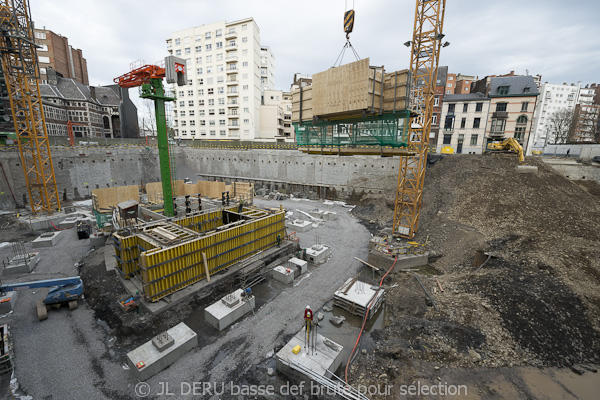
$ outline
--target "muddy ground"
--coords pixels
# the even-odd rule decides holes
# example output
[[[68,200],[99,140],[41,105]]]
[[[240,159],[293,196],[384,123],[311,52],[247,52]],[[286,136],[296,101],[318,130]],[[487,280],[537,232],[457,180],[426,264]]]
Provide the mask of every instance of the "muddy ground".
[[[398,283],[398,287],[388,291],[386,297],[393,321],[385,328],[373,333],[378,343],[375,355],[359,357],[351,369],[351,380],[363,383],[381,382],[381,373],[392,382],[407,377],[407,367],[400,375],[400,369],[418,360],[454,367],[486,367],[499,368],[516,366],[557,367],[600,363],[600,202],[594,192],[595,185],[586,184],[586,190],[558,174],[543,162],[528,158],[526,164],[539,166],[538,174],[517,174],[515,156],[455,156],[444,158],[427,169],[420,225],[416,240],[429,243],[429,248],[434,256],[421,275],[430,292],[437,291],[433,296],[439,312],[430,305],[410,274],[401,273],[385,279],[388,286]],[[363,196],[354,211],[372,233],[389,232],[392,224],[393,193],[387,197]],[[473,258],[479,249],[493,256],[477,273]],[[436,277],[444,289],[442,293],[437,286]]]

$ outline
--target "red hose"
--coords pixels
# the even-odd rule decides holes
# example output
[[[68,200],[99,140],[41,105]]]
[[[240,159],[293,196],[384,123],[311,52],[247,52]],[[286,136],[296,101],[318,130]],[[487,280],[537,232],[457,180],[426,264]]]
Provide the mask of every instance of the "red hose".
[[[350,361],[355,352],[358,345],[366,323],[371,308],[377,298],[377,295],[381,288],[383,281],[386,277],[393,269],[397,261],[397,256],[394,256],[395,260],[393,264],[390,268],[382,278],[380,282],[379,288],[377,290],[373,298],[369,304],[367,308],[359,334],[353,349],[348,359],[345,370],[345,381],[348,385],[348,370],[350,363]]]
[[[59,231],[68,230],[66,229],[60,229],[56,227],[52,221],[50,221],[50,222],[54,228],[55,230]],[[70,229],[69,227],[68,229]]]

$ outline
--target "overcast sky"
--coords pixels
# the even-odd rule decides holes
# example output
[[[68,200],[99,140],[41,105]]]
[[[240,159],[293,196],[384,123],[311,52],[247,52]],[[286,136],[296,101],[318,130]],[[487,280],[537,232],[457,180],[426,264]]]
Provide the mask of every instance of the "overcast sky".
[[[69,38],[69,42],[73,47],[82,49],[87,60],[90,83],[94,85],[110,84],[114,78],[128,71],[130,62],[140,59],[153,63],[166,55],[166,39],[174,31],[223,20],[233,21],[248,17],[254,17],[260,29],[261,43],[271,48],[276,58],[276,89],[288,90],[294,73],[312,74],[332,67],[344,44],[343,16],[346,6],[352,7],[352,0],[305,0],[299,1],[277,0],[160,0],[30,0],[35,27],[44,27]],[[451,45],[441,51],[440,65],[448,65],[451,72],[480,76],[508,73],[513,70],[521,74],[542,74],[542,80],[554,83],[571,82],[600,83],[600,0],[505,0],[498,2],[475,0],[447,0],[444,32]],[[387,71],[409,68],[409,50],[401,44],[411,39],[414,20],[415,0],[354,0],[356,19],[351,41],[360,56],[371,58],[371,65],[384,65]],[[343,62],[355,61],[348,51]]]

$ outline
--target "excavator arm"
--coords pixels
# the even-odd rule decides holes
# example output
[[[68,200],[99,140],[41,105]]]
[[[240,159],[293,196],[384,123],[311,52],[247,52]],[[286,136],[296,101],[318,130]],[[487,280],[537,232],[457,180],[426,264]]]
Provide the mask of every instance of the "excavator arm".
[[[492,142],[487,145],[487,152],[502,151],[510,151],[514,152],[518,155],[519,163],[521,165],[524,161],[524,155],[523,148],[516,139],[512,138],[508,138],[501,142]]]

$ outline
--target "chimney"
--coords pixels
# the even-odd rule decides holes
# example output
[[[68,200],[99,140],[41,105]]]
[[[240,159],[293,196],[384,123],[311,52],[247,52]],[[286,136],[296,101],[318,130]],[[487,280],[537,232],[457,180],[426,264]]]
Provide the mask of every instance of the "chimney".
[[[97,100],[96,95],[96,87],[91,86],[89,87],[90,89],[90,95],[93,100]]]

